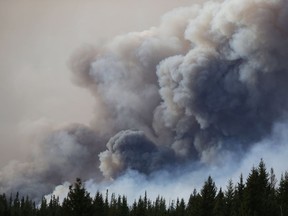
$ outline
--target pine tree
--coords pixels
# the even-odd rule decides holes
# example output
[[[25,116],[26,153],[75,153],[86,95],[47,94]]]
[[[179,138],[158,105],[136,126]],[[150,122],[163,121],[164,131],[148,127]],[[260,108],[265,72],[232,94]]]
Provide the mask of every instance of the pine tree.
[[[226,208],[224,194],[222,191],[222,189],[221,187],[216,197],[215,204],[213,211],[213,216],[226,216]]]
[[[227,186],[227,191],[225,193],[225,201],[226,211],[225,215],[227,216],[231,216],[233,214],[234,202],[235,196],[235,192],[232,180],[230,179]]]
[[[186,208],[187,215],[192,216],[196,216],[200,215],[201,211],[201,201],[202,199],[200,195],[197,191],[198,190],[194,189],[193,194],[190,195],[189,200],[187,206],[187,210]]]
[[[166,203],[164,198],[163,200],[163,197],[158,196],[155,201],[154,204],[154,208],[153,215],[158,216],[165,216],[167,212],[166,209]]]
[[[35,211],[35,203],[32,202],[32,199],[31,201],[27,195],[25,199],[23,196],[21,200],[20,209],[21,215],[30,216],[30,215],[34,215]]]
[[[258,211],[260,202],[261,202],[260,197],[258,184],[259,174],[258,170],[254,167],[253,167],[247,179],[246,185],[247,185],[245,189],[244,196],[245,196],[244,201],[245,211],[246,215],[250,216],[259,215]]]
[[[7,216],[6,215],[8,216],[10,213],[8,207],[8,201],[5,194],[1,195],[0,196],[0,215],[3,216],[1,215],[5,216],[3,215]]]
[[[21,211],[20,206],[21,208],[20,202],[19,193],[17,192],[15,197],[13,201],[13,203],[11,209],[11,216],[20,216],[21,213],[19,212]]]
[[[280,211],[280,215],[288,215],[288,172],[285,172],[284,177],[282,174],[281,179],[279,185],[277,197],[278,197],[278,203]]]
[[[62,215],[60,216],[64,215],[61,213],[61,207],[59,201],[59,197],[55,197],[54,195],[52,196],[51,197],[48,207],[48,216],[59,216]]]
[[[243,180],[243,176],[241,173],[239,183],[237,183],[237,185],[235,189],[234,204],[232,210],[232,216],[241,216],[245,215],[244,202],[244,194],[245,186]]]
[[[266,215],[277,215],[277,213],[280,213],[279,208],[277,201],[277,191],[276,186],[277,180],[275,175],[274,172],[273,168],[270,169],[269,180],[267,190],[267,197],[265,200],[265,204],[264,204],[266,207],[267,208]]]
[[[47,201],[45,197],[43,197],[41,202],[40,207],[38,211],[38,215],[40,216],[44,216],[48,215],[48,206]]]
[[[176,216],[185,216],[185,209],[186,207],[184,199],[182,198],[180,202],[178,198],[177,201],[176,208],[175,210]]]
[[[63,210],[65,215],[74,216],[90,216],[92,211],[92,200],[89,193],[86,190],[81,181],[81,179],[77,178],[75,183],[69,187],[69,192],[67,198],[64,199],[63,204]]]
[[[123,195],[121,201],[122,199],[122,201],[119,207],[119,214],[117,215],[122,216],[128,216],[129,214],[129,209],[127,201],[127,198],[124,196]]]
[[[205,182],[201,191],[201,216],[209,216],[213,215],[213,212],[215,204],[215,200],[217,189],[213,180],[211,177],[212,176],[209,176],[206,182]]]
[[[93,201],[92,207],[93,211],[93,215],[98,216],[104,216],[105,214],[105,207],[103,197],[102,195],[98,190]]]
[[[108,214],[108,216],[112,216],[117,214],[117,206],[118,208],[117,203],[117,201],[114,193],[111,194],[109,209]]]
[[[79,178],[75,183],[70,186],[68,194],[61,207],[58,197],[52,196],[49,202],[44,198],[37,208],[29,197],[20,197],[18,192],[15,196],[12,195],[7,199],[5,194],[0,195],[0,216],[67,216],[113,216],[196,216],[277,216],[281,216],[288,215],[288,173],[282,174],[278,189],[276,183],[277,181],[273,169],[268,174],[263,160],[261,160],[257,168],[253,167],[246,181],[246,184],[243,183],[243,177],[241,173],[239,184],[237,182],[235,188],[231,179],[229,180],[226,191],[223,192],[221,188],[218,193],[215,184],[210,176],[204,184],[199,195],[195,189],[192,193],[186,206],[184,199],[177,198],[176,202],[174,201],[170,202],[167,210],[165,198],[158,196],[153,204],[148,198],[146,191],[143,199],[141,196],[135,201],[130,209],[127,203],[127,198],[124,196],[115,197],[113,193],[109,202],[107,189],[105,200],[100,192],[97,192],[93,201]]]
[[[245,192],[245,201],[246,213],[253,216],[257,215],[262,216],[270,216],[271,214],[275,214],[275,205],[272,205],[271,199],[273,198],[273,191],[271,190],[271,186],[269,182],[269,174],[267,173],[265,165],[262,159],[261,160],[257,169],[253,168],[250,175],[248,176],[247,181],[247,186]]]

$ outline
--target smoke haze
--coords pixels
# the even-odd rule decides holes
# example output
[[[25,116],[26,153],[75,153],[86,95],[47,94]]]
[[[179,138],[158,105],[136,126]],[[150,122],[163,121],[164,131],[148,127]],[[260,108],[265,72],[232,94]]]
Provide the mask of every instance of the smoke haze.
[[[117,36],[94,46],[85,46],[74,53],[69,62],[73,82],[91,93],[95,111],[93,117],[89,116],[90,124],[70,124],[71,120],[60,125],[43,120],[37,121],[31,130],[24,123],[23,127],[35,134],[33,140],[33,152],[25,162],[17,161],[8,164],[0,171],[0,187],[2,192],[18,191],[31,194],[35,199],[51,192],[56,186],[79,177],[84,179],[90,191],[102,190],[108,187],[119,193],[133,193],[131,197],[138,197],[134,192],[152,191],[154,197],[165,191],[167,197],[171,197],[177,190],[183,197],[188,197],[187,186],[199,188],[204,179],[210,174],[223,186],[228,178],[236,178],[262,158],[279,172],[287,169],[278,165],[288,155],[286,150],[287,110],[288,106],[287,91],[288,75],[287,71],[288,43],[288,2],[280,0],[227,0],[215,1],[211,0],[185,7],[177,8],[164,15],[158,27],[151,27],[144,31],[135,31]],[[67,190],[67,184],[56,187],[55,194]],[[142,188],[138,188],[141,180]],[[164,189],[172,188],[169,192]]]

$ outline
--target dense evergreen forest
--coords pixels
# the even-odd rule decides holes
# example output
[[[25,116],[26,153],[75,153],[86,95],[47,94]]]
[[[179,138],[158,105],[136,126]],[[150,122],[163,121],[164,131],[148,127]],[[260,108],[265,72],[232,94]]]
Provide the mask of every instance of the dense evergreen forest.
[[[85,188],[80,179],[76,179],[76,182],[71,186],[67,196],[61,204],[58,197],[51,197],[49,203],[44,197],[40,205],[36,204],[28,197],[21,197],[18,193],[13,196],[4,194],[0,195],[0,216],[84,216],[187,216],[277,216],[288,215],[288,173],[283,174],[278,184],[272,168],[269,173],[266,169],[264,162],[262,160],[257,167],[253,167],[245,182],[241,174],[238,184],[229,180],[226,189],[217,188],[213,179],[209,176],[200,191],[193,190],[187,203],[182,199],[178,199],[168,204],[166,200],[159,195],[157,199],[152,201],[145,194],[129,206],[125,196],[108,195],[108,191],[104,194],[98,193],[92,198]]]

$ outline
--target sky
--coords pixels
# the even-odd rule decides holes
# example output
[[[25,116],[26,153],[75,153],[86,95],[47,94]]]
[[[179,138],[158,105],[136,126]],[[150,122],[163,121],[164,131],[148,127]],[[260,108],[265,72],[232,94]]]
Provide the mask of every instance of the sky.
[[[124,193],[136,198],[148,188],[155,198],[161,192],[168,198],[178,193],[188,199],[192,183],[198,190],[207,176],[212,175],[223,188],[230,177],[236,182],[241,172],[247,176],[252,166],[257,164],[261,158],[274,168],[278,177],[287,169],[284,162],[288,156],[287,145],[288,75],[287,71],[288,41],[288,2],[280,0],[207,0],[202,2],[189,0],[150,0],[138,2],[130,0],[81,0],[42,1],[30,0],[0,0],[0,191],[9,192],[17,190],[29,194],[36,199],[52,192],[58,196],[63,190],[67,192],[69,183],[77,177],[83,178],[90,191],[104,190],[108,187],[119,193]]]
[[[0,168],[12,160],[24,159],[28,155],[32,147],[28,138],[31,130],[35,130],[34,124],[45,124],[42,122],[52,122],[58,124],[62,124],[74,122],[89,124],[93,114],[93,100],[89,92],[74,85],[71,80],[71,73],[67,62],[76,50],[84,46],[92,46],[112,38],[117,35],[133,31],[139,31],[159,24],[162,14],[176,7],[190,5],[192,0],[160,0],[156,2],[152,0],[143,1],[123,0],[119,1],[115,0],[85,0],[81,1],[75,0],[48,1],[24,0],[19,1],[13,0],[0,0],[0,99],[1,103],[0,112]]]

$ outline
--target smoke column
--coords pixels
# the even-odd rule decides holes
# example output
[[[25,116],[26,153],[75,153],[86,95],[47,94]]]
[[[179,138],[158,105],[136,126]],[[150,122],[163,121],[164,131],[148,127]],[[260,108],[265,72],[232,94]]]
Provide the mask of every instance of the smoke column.
[[[285,122],[288,105],[288,60],[288,2],[283,0],[215,0],[185,8],[176,9],[163,16],[161,25],[142,32],[134,32],[118,36],[105,44],[92,48],[83,48],[74,54],[70,63],[75,83],[91,92],[96,100],[95,115],[90,127],[75,124],[64,128],[53,129],[43,137],[38,151],[25,163],[16,162],[8,165],[0,173],[0,189],[5,192],[15,190],[27,192],[38,198],[52,191],[55,186],[79,177],[85,180],[92,179],[96,182],[111,181],[116,183],[132,175],[148,176],[147,185],[149,185],[149,176],[155,180],[168,173],[178,173],[181,177],[173,179],[178,182],[191,172],[202,173],[204,169],[198,167],[216,165],[220,167],[229,160],[236,164],[240,164],[254,148],[267,149],[278,144],[272,140],[282,136],[276,136],[275,125],[279,122]],[[263,140],[269,140],[269,147],[265,146]]]

